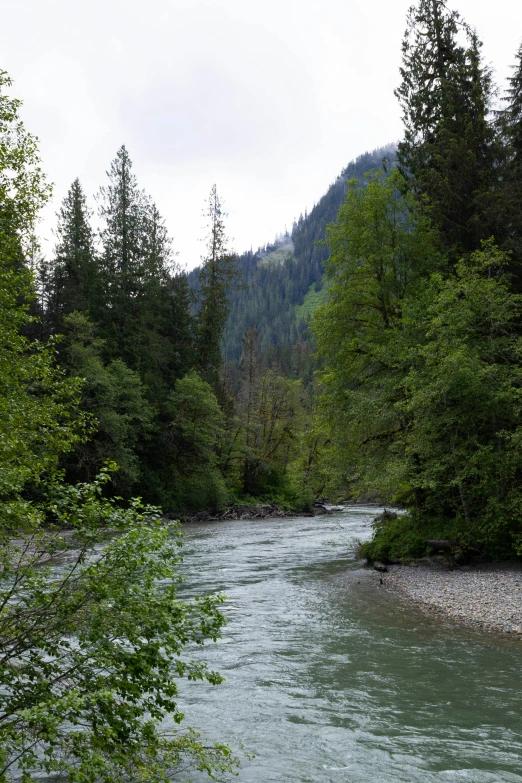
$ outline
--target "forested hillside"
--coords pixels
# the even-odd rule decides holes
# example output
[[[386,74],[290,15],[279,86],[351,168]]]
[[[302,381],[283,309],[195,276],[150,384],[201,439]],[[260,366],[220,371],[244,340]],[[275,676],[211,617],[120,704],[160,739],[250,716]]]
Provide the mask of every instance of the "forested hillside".
[[[347,181],[355,179],[362,183],[365,173],[396,158],[396,146],[389,145],[361,155],[347,166],[309,213],[300,216],[294,225],[291,234],[284,235],[254,252],[250,251],[238,256],[238,281],[231,289],[229,295],[230,312],[224,334],[224,350],[227,361],[237,361],[241,358],[243,334],[252,324],[258,332],[261,350],[288,368],[290,363],[290,348],[300,336],[306,340],[308,334],[303,317],[310,314],[311,307],[301,309],[308,294],[321,291],[324,284],[324,264],[329,252],[323,244],[327,225],[335,220],[340,207],[346,196]],[[189,283],[195,290],[198,286],[199,268],[189,274]],[[323,297],[309,297],[315,305]]]

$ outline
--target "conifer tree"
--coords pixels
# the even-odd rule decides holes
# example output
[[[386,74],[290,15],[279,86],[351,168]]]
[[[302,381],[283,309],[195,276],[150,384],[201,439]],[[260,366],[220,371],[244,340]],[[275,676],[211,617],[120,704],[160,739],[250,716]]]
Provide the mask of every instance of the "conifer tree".
[[[57,240],[51,283],[50,311],[56,329],[60,329],[63,317],[74,311],[87,313],[96,308],[100,294],[98,268],[94,244],[94,233],[90,224],[91,211],[87,208],[86,197],[78,178],[72,184],[58,213]]]
[[[101,264],[106,296],[103,308],[93,317],[102,324],[102,336],[106,339],[109,358],[121,358],[133,369],[137,370],[153,395],[157,398],[187,371],[192,359],[190,296],[186,282],[176,265],[171,241],[164,220],[155,204],[138,186],[127,149],[122,146],[108,172],[109,184],[100,190],[100,215],[104,221],[101,237],[103,245]]]
[[[512,166],[515,173],[519,175],[522,173],[522,43],[516,55],[516,62],[513,68],[514,73],[509,79],[509,87],[507,93],[508,106],[507,111],[509,135],[512,148],[513,159]]]
[[[109,184],[99,190],[99,214],[105,224],[100,234],[103,246],[102,260],[102,272],[106,297],[102,310],[94,318],[103,322],[109,345],[115,356],[123,357],[132,365],[136,364],[136,356],[133,349],[135,342],[135,318],[143,274],[143,262],[146,251],[145,211],[146,201],[144,194],[138,188],[137,181],[132,171],[132,164],[126,148],[122,145],[108,170]]]
[[[186,274],[180,269],[164,219],[153,202],[149,201],[144,210],[146,254],[144,261],[142,284],[141,332],[145,337],[143,351],[153,348],[156,367],[150,366],[147,382],[151,385],[158,384],[158,378],[163,379],[166,389],[172,389],[176,380],[184,376],[192,366],[194,360],[193,343],[194,319],[191,314],[192,298],[189,288]]]
[[[197,362],[203,378],[217,391],[219,386],[219,378],[221,366],[221,342],[229,311],[228,292],[230,285],[236,274],[237,260],[229,251],[224,222],[224,215],[221,201],[218,195],[216,185],[213,184],[204,214],[208,220],[207,251],[200,274],[201,292],[201,305],[198,318]]]
[[[128,277],[139,268],[144,248],[144,237],[143,232],[145,195],[138,188],[136,177],[132,172],[132,163],[124,144],[118,151],[107,173],[109,184],[100,189],[100,215],[106,223],[101,235],[103,243],[105,264],[112,270]],[[124,276],[125,282],[129,282],[128,278]]]
[[[148,200],[143,204],[144,258],[143,274],[146,281],[165,282],[171,273],[177,270],[172,244],[165,221],[154,202]]]
[[[444,0],[419,0],[418,4],[409,10],[406,33],[403,42],[402,82],[396,93],[402,109],[405,128],[404,141],[399,144],[398,155],[402,173],[407,177],[409,185],[440,231],[444,245],[454,253],[474,251],[496,229],[491,223],[490,195],[496,179],[496,157],[498,150],[494,129],[489,117],[494,90],[491,70],[481,61],[481,43],[476,34],[461,18],[458,12],[448,10]]]
[[[501,210],[501,216],[505,229],[505,239],[503,247],[512,253],[512,271],[520,281],[520,265],[522,261],[522,44],[517,53],[512,76],[508,79],[509,85],[505,99],[506,109],[500,113],[500,126],[503,137],[505,152],[503,171],[503,188]]]

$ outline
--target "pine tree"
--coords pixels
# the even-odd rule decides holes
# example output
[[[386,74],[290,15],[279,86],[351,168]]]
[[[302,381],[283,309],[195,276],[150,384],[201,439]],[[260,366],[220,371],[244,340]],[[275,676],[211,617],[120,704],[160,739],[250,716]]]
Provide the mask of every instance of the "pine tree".
[[[507,93],[507,97],[508,105],[507,112],[509,135],[513,156],[512,165],[514,172],[519,175],[522,173],[522,44],[516,54],[516,62],[513,67],[514,73],[509,79],[509,87]]]
[[[440,231],[443,242],[452,254],[472,251],[480,247],[480,240],[489,237],[496,229],[491,223],[490,195],[496,180],[496,158],[498,147],[493,125],[489,118],[494,91],[491,70],[483,64],[480,53],[481,42],[456,11],[449,11],[443,0],[419,0],[418,5],[410,9],[403,45],[402,82],[396,93],[402,108],[405,131],[404,141],[399,144],[398,155],[401,169],[422,208],[426,209]]]
[[[509,86],[505,97],[506,109],[500,113],[499,123],[504,143],[505,155],[502,173],[503,186],[501,210],[501,218],[505,227],[505,239],[503,247],[512,253],[512,271],[518,279],[517,286],[520,290],[521,282],[520,266],[522,262],[522,44],[517,53],[512,75],[509,79]]]
[[[166,282],[172,272],[177,271],[172,244],[165,221],[154,202],[147,200],[143,206],[144,256],[143,274],[145,281]]]
[[[58,223],[56,231],[57,239],[51,282],[50,310],[55,329],[60,330],[63,317],[74,311],[87,313],[96,308],[100,295],[98,266],[95,253],[94,234],[90,224],[92,212],[87,208],[86,197],[78,178],[72,184],[57,215]]]
[[[126,148],[121,146],[107,173],[109,184],[100,189],[100,215],[106,224],[101,234],[103,243],[105,264],[114,272],[120,273],[124,282],[128,285],[140,267],[144,252],[144,228],[146,196],[138,188],[137,181],[132,171],[132,163]]]
[[[207,251],[200,274],[201,294],[201,307],[198,315],[197,360],[202,377],[218,392],[221,363],[221,342],[229,311],[228,292],[231,283],[237,273],[237,259],[229,252],[221,201],[215,184],[211,190],[204,214],[208,220]]]
[[[102,324],[102,336],[106,339],[109,358],[122,358],[133,369],[137,371],[156,399],[187,371],[192,359],[190,296],[185,279],[177,267],[171,241],[164,220],[155,204],[138,186],[127,149],[122,146],[108,172],[109,184],[100,191],[100,215],[104,221],[101,237],[103,245],[101,264],[106,296],[103,308],[93,317]]]
[[[107,173],[110,183],[99,190],[99,214],[105,224],[101,232],[103,248],[101,263],[106,298],[101,310],[95,314],[95,319],[103,323],[108,345],[114,356],[123,357],[132,367],[137,365],[137,357],[134,349],[136,342],[135,324],[143,273],[143,263],[146,252],[146,196],[138,188],[136,177],[132,174],[132,164],[126,148],[121,146]]]

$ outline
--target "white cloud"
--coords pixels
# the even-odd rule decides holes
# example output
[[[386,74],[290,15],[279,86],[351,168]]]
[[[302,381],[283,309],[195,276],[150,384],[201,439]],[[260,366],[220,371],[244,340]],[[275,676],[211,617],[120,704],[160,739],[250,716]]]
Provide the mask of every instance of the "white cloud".
[[[42,229],[47,238],[58,205],[71,181],[78,175],[91,196],[96,192],[116,151],[123,142],[128,146],[140,183],[154,197],[166,217],[183,262],[193,266],[200,258],[201,208],[211,186],[216,181],[229,211],[229,228],[238,250],[265,243],[317,200],[351,157],[399,137],[401,130],[399,110],[392,92],[399,80],[400,46],[408,0],[392,3],[381,0],[264,0],[148,0],[93,0],[89,4],[58,0],[19,0],[4,7],[0,40],[3,67],[16,79],[14,94],[23,99],[26,125],[40,137],[44,166],[55,186],[55,202],[47,211]],[[494,7],[485,0],[460,0],[459,9],[485,40],[484,57],[496,64],[499,78],[505,78],[522,35],[518,2],[498,0]]]

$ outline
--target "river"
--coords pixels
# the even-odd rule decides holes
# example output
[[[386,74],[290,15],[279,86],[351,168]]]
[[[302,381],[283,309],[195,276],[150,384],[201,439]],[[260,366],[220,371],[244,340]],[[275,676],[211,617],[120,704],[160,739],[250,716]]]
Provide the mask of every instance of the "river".
[[[256,757],[243,761],[239,783],[437,783],[461,781],[475,783],[522,783],[522,642],[460,627],[422,614],[382,588],[377,573],[361,567],[354,554],[354,539],[368,537],[375,508],[358,507],[327,517],[194,524],[185,527],[184,595],[223,591],[228,597],[223,609],[228,621],[221,641],[204,646],[201,656],[226,677],[226,683],[216,688],[203,683],[184,684],[179,695],[188,723],[212,740],[224,741],[237,749],[241,744]]]

